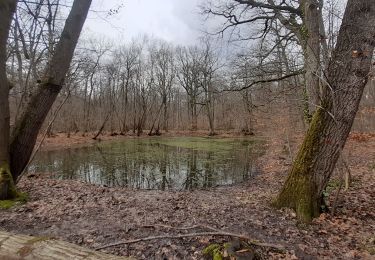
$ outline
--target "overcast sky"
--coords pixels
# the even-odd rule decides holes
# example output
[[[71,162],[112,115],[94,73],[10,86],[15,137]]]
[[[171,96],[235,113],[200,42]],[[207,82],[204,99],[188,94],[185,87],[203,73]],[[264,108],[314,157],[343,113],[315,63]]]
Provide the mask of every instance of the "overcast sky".
[[[145,34],[159,38],[178,44],[193,44],[200,35],[204,27],[202,17],[199,13],[198,4],[203,0],[126,0],[93,0],[92,10],[85,24],[85,33],[90,35],[94,34],[107,36],[113,40],[119,40],[128,41],[135,37]],[[107,10],[119,8],[119,13],[114,15],[108,16]]]

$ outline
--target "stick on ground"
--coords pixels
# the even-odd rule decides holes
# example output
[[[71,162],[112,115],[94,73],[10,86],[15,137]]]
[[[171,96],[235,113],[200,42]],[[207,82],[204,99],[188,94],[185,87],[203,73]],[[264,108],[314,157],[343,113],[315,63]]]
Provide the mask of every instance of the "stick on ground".
[[[161,239],[177,239],[190,237],[209,236],[226,236],[239,238],[245,240],[251,244],[257,246],[263,247],[267,247],[283,251],[285,250],[284,246],[272,244],[259,242],[247,236],[228,232],[218,230],[210,227],[205,227],[212,230],[216,230],[218,231],[206,232],[201,232],[185,234],[172,235],[168,235],[152,236],[143,238],[121,241],[109,244],[96,248],[96,250],[100,250],[121,245],[129,244],[147,241]],[[186,229],[191,229],[189,228],[183,228]]]

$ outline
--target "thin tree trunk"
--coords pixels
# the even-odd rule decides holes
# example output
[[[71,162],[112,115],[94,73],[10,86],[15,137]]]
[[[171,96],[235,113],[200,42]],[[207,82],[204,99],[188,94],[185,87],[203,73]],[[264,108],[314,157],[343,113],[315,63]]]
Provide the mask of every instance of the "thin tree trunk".
[[[75,0],[70,13],[67,19],[59,42],[56,47],[56,51],[49,62],[43,79],[35,95],[31,98],[30,102],[27,106],[25,112],[16,123],[16,126],[12,136],[10,147],[10,167],[14,181],[19,176],[24,169],[30,157],[39,132],[47,115],[62,87],[73,56],[74,51],[89,9],[92,0]]]
[[[191,125],[191,129],[192,131],[196,131],[197,129],[197,109],[196,100],[197,99],[193,98],[191,100],[191,121],[192,119]]]
[[[168,132],[168,105],[167,98],[163,99],[164,100],[163,103],[164,107],[163,120],[163,130],[166,132]]]
[[[111,116],[111,112],[109,112],[105,118],[102,124],[97,133],[92,139],[95,140],[100,136],[103,131],[107,122],[110,118]]]
[[[213,136],[215,135],[214,122],[214,101],[212,97],[212,93],[211,88],[209,85],[207,88],[207,100],[206,104],[207,112],[209,123],[210,133],[209,131],[209,136]]]
[[[331,176],[337,161],[345,144],[351,128],[369,75],[374,47],[375,25],[375,1],[359,0],[349,0],[346,9],[340,30],[336,47],[333,53],[331,61],[328,65],[327,82],[331,85],[324,89],[322,107],[315,112],[308,132],[294,162],[290,173],[275,203],[276,206],[293,208],[296,212],[299,219],[307,222],[319,215],[322,201],[322,194]]]

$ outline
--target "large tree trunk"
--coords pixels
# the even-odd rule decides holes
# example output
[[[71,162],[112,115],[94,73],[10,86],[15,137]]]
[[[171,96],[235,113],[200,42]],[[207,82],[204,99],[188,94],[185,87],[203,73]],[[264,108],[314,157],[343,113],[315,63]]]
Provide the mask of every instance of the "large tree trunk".
[[[335,49],[327,70],[327,81],[330,86],[324,89],[322,107],[315,112],[309,129],[286,181],[275,203],[276,206],[293,208],[296,212],[299,219],[307,222],[319,215],[323,192],[330,178],[350,131],[369,75],[374,48],[375,32],[375,1],[361,0],[349,0],[346,9]]]
[[[16,194],[13,181],[10,173],[9,164],[10,157],[9,156],[9,145],[10,123],[9,101],[8,99],[10,86],[7,79],[6,70],[6,46],[10,27],[13,14],[16,8],[17,1],[13,0],[5,0],[0,2],[0,200],[14,198]]]
[[[13,260],[29,259],[50,260],[75,259],[108,260],[129,260],[133,258],[110,255],[92,250],[59,240],[40,237],[35,237],[24,235],[17,235],[0,231],[0,238],[1,242],[0,253],[0,259],[15,259]]]
[[[60,40],[52,57],[48,65],[44,76],[36,93],[32,98],[21,118],[16,122],[16,126],[12,136],[10,147],[10,168],[14,181],[18,178],[26,166],[36,142],[37,136],[49,111],[61,89],[64,83],[65,77],[70,65],[71,60],[91,3],[91,0],[75,0],[70,13],[66,21]]]

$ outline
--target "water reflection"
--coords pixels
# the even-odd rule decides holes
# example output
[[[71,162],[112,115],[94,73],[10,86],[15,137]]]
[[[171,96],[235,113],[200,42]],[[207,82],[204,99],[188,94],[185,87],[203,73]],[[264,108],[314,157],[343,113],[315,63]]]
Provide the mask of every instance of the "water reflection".
[[[175,190],[205,188],[222,185],[237,183],[252,177],[256,171],[254,161],[260,153],[260,144],[247,139],[177,138],[151,138],[149,139],[139,139],[127,140],[122,142],[102,144],[97,146],[40,153],[29,168],[29,172],[52,172],[56,178],[67,179],[78,179],[89,183],[110,186],[130,187],[140,189],[146,189]]]

